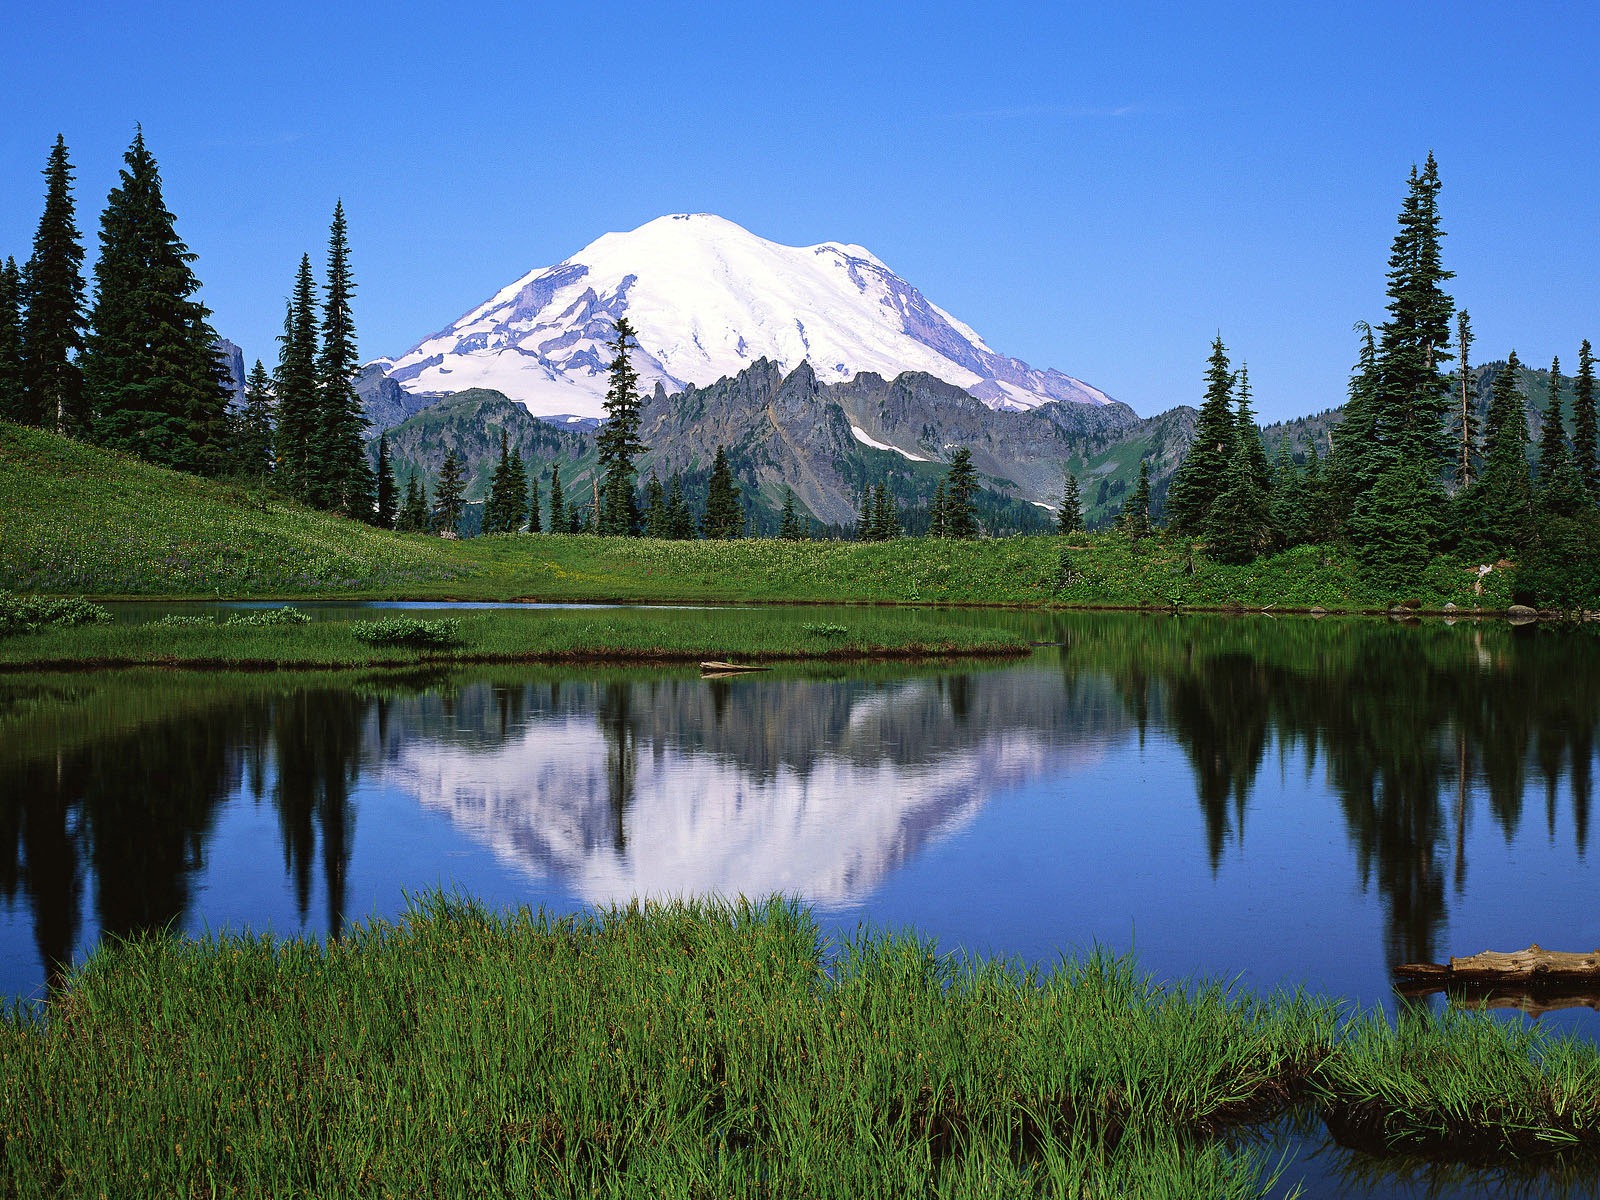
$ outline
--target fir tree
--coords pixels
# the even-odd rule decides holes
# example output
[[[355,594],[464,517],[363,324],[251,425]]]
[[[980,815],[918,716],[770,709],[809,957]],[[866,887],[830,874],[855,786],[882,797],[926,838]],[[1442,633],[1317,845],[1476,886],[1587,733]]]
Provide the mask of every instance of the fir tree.
[[[537,473],[532,473],[528,509],[528,528],[530,533],[535,534],[542,532],[542,521],[540,485]]]
[[[702,522],[702,534],[707,539],[735,539],[741,536],[744,528],[744,517],[739,501],[739,492],[723,446],[719,444],[708,485],[707,503]]]
[[[1275,542],[1290,547],[1317,540],[1318,534],[1311,520],[1311,503],[1306,479],[1295,465],[1288,437],[1279,443],[1273,467],[1272,484],[1268,508]]]
[[[250,478],[266,478],[271,474],[273,461],[272,393],[271,379],[259,358],[245,381],[244,407],[238,416],[233,452],[235,470]]]
[[[528,474],[519,447],[513,447],[508,464],[508,492],[505,516],[508,528],[506,532],[519,533],[528,517],[527,497],[529,484]]]
[[[1560,377],[1559,359],[1554,359],[1550,371],[1547,402],[1539,447],[1537,502],[1540,514],[1546,523],[1550,517],[1576,517],[1585,505],[1585,490],[1566,446],[1559,393]]]
[[[639,439],[642,399],[637,390],[637,375],[629,359],[630,342],[636,335],[626,316],[616,320],[608,387],[604,405],[606,419],[595,436],[601,474],[602,511],[599,518],[599,532],[605,535],[626,536],[637,532],[638,518],[635,508],[635,458],[647,449]]]
[[[944,536],[969,540],[979,535],[976,514],[977,474],[972,464],[970,449],[962,445],[952,452],[945,478]]]
[[[1356,322],[1355,329],[1362,336],[1358,359],[1348,384],[1344,416],[1338,427],[1336,446],[1330,456],[1337,464],[1330,477],[1331,496],[1342,517],[1347,514],[1358,493],[1373,482],[1386,464],[1392,461],[1377,444],[1379,369],[1376,340],[1368,322]]]
[[[668,487],[666,502],[667,536],[674,540],[691,540],[695,536],[693,520],[679,474],[674,473]]]
[[[643,517],[644,532],[647,537],[660,539],[667,537],[667,522],[668,518],[665,491],[656,472],[652,470],[646,485],[646,501]]]
[[[409,473],[405,499],[400,509],[397,519],[397,529],[404,532],[423,533],[428,531],[430,523],[429,510],[425,484],[419,484],[414,471]]]
[[[1119,522],[1120,529],[1134,542],[1151,535],[1150,507],[1151,499],[1147,460],[1141,457],[1137,484],[1132,494],[1124,504]],[[1245,463],[1245,469],[1249,469],[1249,455],[1241,443],[1236,445],[1235,456]]]
[[[559,463],[554,463],[552,467],[550,494],[550,533],[557,534],[570,532],[567,519],[567,513],[560,476]]]
[[[584,526],[576,501],[568,501],[565,520],[566,532],[570,535],[576,535],[584,532]]]
[[[869,484],[864,487],[861,493],[860,508],[857,517],[855,535],[857,541],[874,541],[874,524],[873,487]]]
[[[395,527],[397,515],[397,488],[385,433],[380,435],[376,467],[376,523],[379,528],[390,529]]]
[[[1456,465],[1456,483],[1458,488],[1470,487],[1473,477],[1473,467],[1478,431],[1478,422],[1473,403],[1472,376],[1469,363],[1469,354],[1472,338],[1469,313],[1462,309],[1457,315],[1457,353],[1456,392],[1459,404],[1456,420],[1457,454]]]
[[[436,484],[433,508],[433,526],[439,533],[459,533],[459,524],[464,508],[464,469],[453,448],[447,452]]]
[[[46,180],[45,206],[34,238],[32,255],[23,271],[21,291],[21,358],[23,389],[22,417],[27,422],[79,437],[90,431],[90,418],[76,356],[83,346],[84,308],[83,249],[75,222],[71,190],[72,172],[63,138],[58,135],[44,172]]]
[[[484,505],[482,531],[485,535],[511,532],[513,528],[510,515],[512,479],[507,434],[502,427],[500,434],[500,452],[498,461],[492,476],[489,492]],[[521,489],[519,485],[516,495],[520,506]]]
[[[785,498],[778,535],[781,540],[799,540],[801,536],[801,528],[796,513],[792,488],[785,488]]]
[[[118,186],[109,193],[100,228],[100,251],[95,267],[95,298],[80,364],[86,397],[99,442],[169,468],[215,475],[225,469],[227,391],[213,347],[217,336],[208,323],[209,311],[195,297],[201,286],[190,267],[196,257],[177,236],[174,216],[164,205],[159,170],[139,131],[126,152]]]
[[[1057,532],[1064,535],[1082,531],[1084,526],[1079,485],[1076,475],[1069,472],[1065,474],[1063,497],[1057,519]]]
[[[318,426],[319,398],[316,361],[320,329],[316,312],[316,288],[309,255],[302,255],[292,294],[286,305],[284,331],[279,340],[279,358],[274,377],[277,417],[278,480],[286,492],[304,502],[311,502],[317,486],[314,443]]]
[[[948,537],[945,520],[947,505],[944,480],[942,479],[937,482],[933,498],[930,504],[929,521],[929,537]]]
[[[1431,562],[1444,530],[1445,499],[1434,464],[1396,459],[1356,500],[1349,520],[1350,532],[1365,574],[1380,584],[1395,589],[1413,587],[1417,575]]]
[[[323,298],[322,343],[316,366],[319,401],[313,443],[316,452],[318,485],[312,490],[325,508],[362,520],[371,520],[375,501],[375,482],[364,451],[363,432],[367,421],[352,383],[360,369],[351,304],[355,287],[351,273],[345,213],[339,200],[333,214],[328,245],[327,276]]]
[[[1241,437],[1235,447],[1223,489],[1213,502],[1206,521],[1207,553],[1216,560],[1228,563],[1250,562],[1269,546],[1273,531],[1268,493],[1257,474],[1248,438]]]
[[[1526,413],[1519,387],[1520,363],[1513,350],[1504,368],[1496,375],[1485,425],[1484,461],[1479,481],[1471,491],[1467,512],[1469,544],[1495,554],[1515,554],[1533,538],[1532,493],[1526,456],[1528,437]]]
[[[8,257],[0,270],[0,419],[22,423],[26,415],[25,392],[23,384],[21,343],[22,323],[22,277],[14,258]]]
[[[1167,494],[1166,509],[1169,526],[1176,532],[1192,534],[1202,531],[1211,505],[1222,490],[1233,452],[1237,429],[1233,406],[1234,373],[1219,334],[1214,340],[1206,371],[1206,390],[1197,416],[1195,439],[1180,465]]]
[[[1450,402],[1447,380],[1438,367],[1452,357],[1449,351],[1453,302],[1441,286],[1454,275],[1443,268],[1440,243],[1443,235],[1436,201],[1440,186],[1435,160],[1430,152],[1420,175],[1413,166],[1389,260],[1388,319],[1381,327],[1378,350],[1378,377],[1375,401],[1375,444],[1400,458],[1437,469],[1447,456],[1448,444],[1443,418]]]
[[[1585,339],[1580,346],[1578,371],[1575,381],[1573,461],[1580,480],[1592,501],[1600,498],[1600,438],[1597,434],[1597,417],[1594,381],[1594,361],[1589,340]]]
[[[1257,487],[1264,493],[1270,491],[1272,474],[1259,427],[1256,423],[1251,398],[1247,365],[1242,364],[1239,373],[1237,409],[1235,416],[1235,431],[1236,445],[1244,451],[1245,463]]]

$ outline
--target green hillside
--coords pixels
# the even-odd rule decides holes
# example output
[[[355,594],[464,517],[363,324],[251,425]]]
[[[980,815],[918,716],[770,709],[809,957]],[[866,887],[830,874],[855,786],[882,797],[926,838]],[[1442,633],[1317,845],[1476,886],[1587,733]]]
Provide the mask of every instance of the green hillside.
[[[24,592],[91,593],[106,595],[175,594],[275,595],[363,590],[406,591],[420,584],[448,582],[463,575],[463,565],[453,546],[438,539],[385,532],[299,506],[265,489],[215,482],[151,466],[128,456],[88,446],[35,429],[0,421],[0,586]]]

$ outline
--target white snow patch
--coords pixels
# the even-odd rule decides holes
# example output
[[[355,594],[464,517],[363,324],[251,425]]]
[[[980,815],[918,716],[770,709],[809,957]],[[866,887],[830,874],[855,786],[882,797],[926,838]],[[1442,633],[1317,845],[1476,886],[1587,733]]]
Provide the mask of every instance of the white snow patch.
[[[875,440],[858,426],[852,424],[850,428],[854,438],[863,444],[875,449],[895,452],[912,461],[924,462],[931,461],[925,457],[913,454],[898,447]]]

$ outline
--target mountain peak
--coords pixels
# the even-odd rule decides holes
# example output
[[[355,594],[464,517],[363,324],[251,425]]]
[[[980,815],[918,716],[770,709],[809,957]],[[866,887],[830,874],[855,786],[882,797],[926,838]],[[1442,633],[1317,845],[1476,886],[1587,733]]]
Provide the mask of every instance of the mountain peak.
[[[389,376],[409,391],[453,391],[475,386],[493,388],[521,401],[535,414],[572,413],[600,416],[613,323],[626,314],[639,334],[636,364],[644,391],[659,383],[672,392],[735,374],[761,356],[787,370],[808,361],[823,383],[841,382],[867,370],[890,378],[904,371],[923,371],[964,388],[994,408],[1025,409],[1053,399],[1105,405],[1111,397],[1058,371],[1042,371],[993,352],[976,332],[936,306],[863,246],[834,242],[795,248],[764,240],[731,220],[708,212],[660,216],[631,231],[606,233],[563,262],[531,271],[449,326],[393,360]]]

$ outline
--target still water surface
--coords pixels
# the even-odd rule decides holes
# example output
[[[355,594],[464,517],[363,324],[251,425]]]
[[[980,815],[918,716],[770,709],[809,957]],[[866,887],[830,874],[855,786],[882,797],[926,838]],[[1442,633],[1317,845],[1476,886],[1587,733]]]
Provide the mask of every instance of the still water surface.
[[[1586,950],[1600,945],[1590,816],[1600,692],[1600,641],[1583,630],[1336,620],[971,613],[963,619],[1012,625],[1046,645],[1015,666],[794,668],[749,678],[702,681],[694,672],[497,668],[379,675],[188,675],[157,671],[0,677],[0,994],[35,998],[102,936],[162,927],[322,934],[353,920],[398,913],[408,892],[455,887],[491,902],[573,909],[645,896],[798,894],[829,928],[913,927],[949,948],[1043,963],[1098,945],[1131,951],[1158,977],[1226,976],[1256,990],[1298,986],[1392,1009],[1394,964],[1527,945]],[[1414,1195],[1440,1181],[1353,1183],[1310,1152],[1304,1169],[1313,1194]],[[1543,1023],[1589,1038],[1600,1036],[1600,1014],[1580,1007],[1543,1015]],[[1461,1181],[1439,1194],[1475,1194]]]

